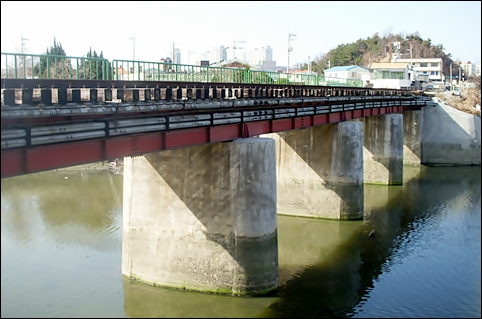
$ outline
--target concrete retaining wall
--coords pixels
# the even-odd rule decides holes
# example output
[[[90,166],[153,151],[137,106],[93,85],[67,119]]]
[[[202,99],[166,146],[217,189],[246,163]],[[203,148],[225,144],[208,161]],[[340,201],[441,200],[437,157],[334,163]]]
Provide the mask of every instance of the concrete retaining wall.
[[[481,121],[480,117],[457,110],[437,98],[433,98],[435,102],[434,106],[427,106],[423,108],[423,121],[421,161],[423,165],[481,165]]]

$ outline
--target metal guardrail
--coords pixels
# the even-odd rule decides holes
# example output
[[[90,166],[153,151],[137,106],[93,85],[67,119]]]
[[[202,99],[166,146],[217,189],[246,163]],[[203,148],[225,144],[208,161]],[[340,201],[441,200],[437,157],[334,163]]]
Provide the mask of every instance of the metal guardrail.
[[[185,105],[173,103],[162,106],[153,104],[147,106],[125,105],[121,107],[92,106],[90,111],[94,114],[103,114],[105,117],[91,121],[85,120],[70,124],[30,126],[17,125],[13,128],[2,129],[1,136],[1,150],[90,139],[102,138],[140,133],[157,132],[191,128],[260,121],[320,115],[339,112],[395,106],[410,107],[421,107],[430,103],[428,99],[414,99],[407,98],[403,100],[395,99],[380,96],[367,99],[339,100],[339,104],[312,106],[287,106],[266,105],[262,108],[241,110],[227,110],[227,105],[212,102],[194,103],[188,107],[192,110],[196,109],[200,111],[193,114],[184,113],[159,116],[158,110],[176,110],[185,109]],[[2,117],[26,118],[41,117],[49,114],[41,114],[38,110],[26,109],[24,110],[10,110],[2,111]],[[65,109],[63,115],[76,115],[77,108]],[[286,103],[299,104],[304,100],[299,98],[286,99]],[[137,113],[141,110],[147,114],[143,117],[130,118],[129,114]],[[246,101],[244,107],[257,105],[254,100]],[[108,115],[114,114],[127,116],[114,119]],[[322,98],[311,98],[314,103]],[[53,114],[60,110],[52,109]],[[152,112],[156,116],[148,116]],[[202,111],[207,105],[208,109]]]
[[[104,58],[96,58],[50,55],[25,54],[21,53],[1,53],[2,73],[1,78],[28,79],[76,79],[105,80],[140,81],[165,81],[198,82],[234,83],[251,84],[286,84],[299,85],[364,87],[362,81],[357,79],[326,78],[318,75],[297,74],[250,70],[242,68],[231,68],[178,64],[159,62],[124,60],[117,59],[110,61]]]
[[[108,60],[103,58],[95,58],[79,57],[56,55],[44,55],[13,53],[1,53],[1,78],[44,79],[72,79],[107,80],[111,79],[111,75],[110,64]]]

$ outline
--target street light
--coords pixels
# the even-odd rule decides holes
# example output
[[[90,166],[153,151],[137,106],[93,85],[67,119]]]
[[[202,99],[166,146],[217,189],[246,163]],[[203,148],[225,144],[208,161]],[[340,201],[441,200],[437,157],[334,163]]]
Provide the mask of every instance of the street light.
[[[294,51],[292,50],[294,49],[290,46],[290,42],[292,38],[296,37],[296,35],[294,34],[289,33],[288,42],[288,58],[287,73],[289,73],[289,68],[290,52]]]

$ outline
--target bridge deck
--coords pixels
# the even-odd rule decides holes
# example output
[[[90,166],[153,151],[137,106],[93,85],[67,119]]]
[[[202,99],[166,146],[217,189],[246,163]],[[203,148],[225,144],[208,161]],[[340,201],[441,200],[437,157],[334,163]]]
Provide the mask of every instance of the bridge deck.
[[[415,95],[412,91],[361,88],[289,86],[285,85],[214,83],[173,83],[118,81],[98,81],[2,79],[2,157],[1,178],[5,177],[91,162],[99,161],[192,145],[217,142],[343,121],[368,116],[390,113],[419,108],[429,103],[429,98]]]

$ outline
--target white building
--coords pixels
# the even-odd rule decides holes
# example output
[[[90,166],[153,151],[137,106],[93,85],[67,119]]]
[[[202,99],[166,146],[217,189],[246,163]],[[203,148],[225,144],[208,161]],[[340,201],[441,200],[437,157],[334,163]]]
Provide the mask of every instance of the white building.
[[[462,68],[462,72],[464,72],[465,79],[469,78],[470,77],[475,76],[476,72],[476,65],[472,63],[469,61],[465,62],[467,63],[461,65],[460,67]]]
[[[325,78],[331,78],[352,79],[362,79],[362,74],[368,74],[369,72],[370,71],[362,67],[355,65],[351,65],[349,66],[337,66],[324,70],[324,74]]]
[[[227,48],[223,45],[222,45],[215,47],[211,52],[210,63],[215,63],[221,61],[227,61],[228,57],[227,52]]]
[[[409,64],[413,65],[413,69],[417,77],[419,74],[423,76],[428,76],[429,80],[434,81],[443,81],[443,58],[412,58],[414,59],[406,58],[402,59],[400,58],[394,57],[391,62],[409,63]]]
[[[365,84],[369,80],[372,85],[373,83],[373,88],[390,88],[395,89],[410,88],[414,80],[415,74],[414,76],[415,71],[411,71],[410,64],[411,63],[395,62],[393,63],[373,63],[370,68],[372,72],[368,78],[363,78]]]
[[[170,56],[174,57],[173,58],[173,63],[176,64],[181,64],[181,52],[179,48],[174,48],[174,54]]]
[[[267,71],[275,71],[277,67],[276,66],[276,61],[273,61],[272,57],[273,53],[272,47],[268,46],[266,47],[256,48],[246,51],[241,54],[236,54],[238,55],[238,59],[246,61],[248,64],[253,65],[259,66],[260,69]]]

